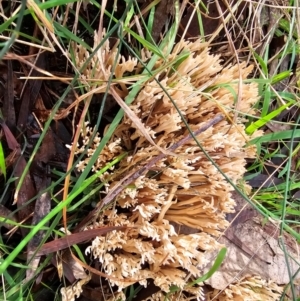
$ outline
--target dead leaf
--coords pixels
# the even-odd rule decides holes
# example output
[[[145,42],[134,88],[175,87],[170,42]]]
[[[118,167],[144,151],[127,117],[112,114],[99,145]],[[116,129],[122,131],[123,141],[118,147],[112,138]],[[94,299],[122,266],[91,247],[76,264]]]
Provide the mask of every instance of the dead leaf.
[[[215,32],[219,25],[220,25],[221,21],[220,15],[216,6],[215,1],[211,1],[206,0],[201,2],[201,4],[197,7],[201,11],[201,15],[204,33],[206,35],[210,35]],[[186,30],[188,38],[193,37],[199,36],[201,34],[198,26],[199,22],[198,17],[196,12],[195,14],[195,9],[194,5],[190,5],[187,9],[185,14],[181,20],[179,33],[180,35]],[[222,1],[220,1],[220,5],[224,12],[226,8]],[[208,12],[204,12],[203,7],[207,7]]]
[[[48,166],[47,164],[54,156],[56,152],[56,141],[55,141],[53,133],[51,129],[49,129],[46,133],[46,134],[38,151],[33,160],[31,167],[31,173],[34,180],[37,191],[39,191],[43,189],[41,186],[45,176],[45,174],[49,174]]]
[[[9,128],[4,121],[0,118],[0,124],[2,127],[7,143],[8,146],[10,150],[15,151],[17,151],[20,155],[20,146],[18,142],[17,141]]]
[[[45,230],[40,230],[30,241],[27,246],[27,264],[31,265],[26,271],[26,281],[29,281],[34,276],[39,264],[41,255],[35,255],[36,248],[40,245],[43,239],[45,234]],[[47,191],[40,195],[37,199],[35,205],[34,213],[32,221],[33,226],[37,225],[51,210],[51,200],[50,193]],[[46,189],[50,184],[50,179],[45,177],[43,182],[40,188],[42,190]]]
[[[19,210],[18,213],[18,217],[19,221],[27,220],[33,211],[34,206],[33,203],[28,204],[27,202],[35,196],[36,192],[32,181],[28,172],[24,179],[21,187],[19,191],[15,195],[15,199],[13,204],[17,204]],[[26,162],[24,158],[21,154],[20,146],[10,129],[2,119],[0,119],[0,123],[4,132],[5,137],[9,148],[15,152],[16,157],[20,157],[14,161],[15,166],[14,171],[14,176],[18,178],[15,182],[15,186],[17,187],[20,178],[23,173],[26,166]],[[21,230],[23,235],[29,230],[22,228]]]
[[[31,199],[36,195],[36,191],[33,183],[29,173],[27,172],[25,176],[19,191],[15,195],[15,199],[13,204],[17,204],[17,205],[19,209],[18,214],[20,222],[21,221],[25,219],[33,212],[34,208],[34,204],[33,202],[29,203],[27,202]],[[23,173],[27,163],[24,158],[23,156],[20,156],[19,160],[16,161],[15,166],[14,172],[14,176],[18,178],[19,179],[15,182],[16,188],[18,184],[20,179],[20,178]]]
[[[248,181],[248,184],[253,188],[267,188],[273,186],[278,185],[284,182],[284,180],[283,179],[279,179],[272,174],[273,175],[263,174],[258,174],[258,175],[252,178]]]
[[[252,276],[257,275],[264,279],[269,279],[278,284],[287,284],[290,280],[287,265],[289,265],[292,275],[295,274],[299,267],[297,263],[300,259],[300,254],[295,252],[298,248],[297,242],[292,240],[290,236],[286,235],[290,243],[285,245],[290,255],[288,264],[285,259],[285,256],[278,243],[278,231],[277,227],[268,222],[268,228],[261,227],[260,221],[255,221],[251,219],[243,223],[238,224],[234,229],[233,234],[241,241],[241,248],[229,240],[224,236],[218,241],[227,247],[227,256],[220,268],[206,283],[217,289],[223,290],[231,283],[246,276]],[[212,252],[207,252],[206,257],[209,263],[217,255]],[[300,281],[300,275],[296,275],[295,281]],[[204,268],[204,273],[208,272],[208,268]]]
[[[92,287],[84,286],[83,289],[82,296],[86,298],[88,300],[92,300],[103,301],[107,300],[103,291],[103,286],[99,287]]]
[[[71,252],[67,249],[56,256],[51,257],[51,262],[57,269],[58,275],[61,280],[63,276],[64,277],[72,284],[77,280],[75,279],[83,279],[87,276],[82,266],[75,261],[72,256]]]
[[[158,41],[161,34],[163,34],[162,31],[167,21],[169,13],[170,13],[173,8],[175,4],[175,0],[161,0],[158,4],[155,9],[155,13],[154,18],[155,22],[153,24],[151,35],[154,41],[156,42]]]
[[[7,125],[11,128],[13,128],[16,124],[16,118],[14,104],[14,93],[15,89],[14,84],[14,75],[12,67],[12,63],[11,61],[7,61],[7,73],[6,90],[4,94],[3,109],[3,115],[6,121]]]
[[[56,151],[55,145],[56,141],[55,142],[53,131],[52,133],[51,127],[46,133],[41,145],[35,157],[36,162],[37,161],[40,161],[44,163],[48,163],[51,158],[55,155]]]
[[[37,256],[46,255],[58,251],[65,249],[75,244],[81,243],[85,241],[87,241],[97,236],[103,235],[111,231],[116,230],[124,230],[127,228],[125,227],[103,227],[105,228],[91,229],[82,232],[71,234],[44,244],[41,248],[37,253]]]
[[[70,250],[66,250],[63,255],[62,257],[63,263],[63,269],[65,274],[65,270],[66,266],[71,270],[73,275],[75,279],[83,279],[87,277],[87,275],[85,272],[83,267],[76,261],[74,259],[71,254]]]
[[[277,132],[286,131],[284,130],[289,130],[291,129],[291,125],[290,125],[286,123],[273,121],[269,121],[266,125],[271,131],[275,133]]]
[[[21,105],[20,112],[18,118],[17,124],[20,129],[24,128],[27,122],[28,117],[33,108],[40,91],[42,84],[42,80],[34,80],[27,82],[30,84],[25,87],[20,103],[21,103]],[[45,59],[45,53],[41,53],[35,63],[36,66],[42,69],[44,69],[46,64]],[[35,69],[33,69],[31,73],[32,78],[33,77],[39,76],[42,74],[39,72]]]
[[[16,220],[14,216],[11,211],[1,204],[0,205],[0,215],[1,217],[9,219],[15,222],[16,222]],[[10,224],[4,222],[0,224],[0,226],[3,226],[9,230],[11,230],[14,226]]]

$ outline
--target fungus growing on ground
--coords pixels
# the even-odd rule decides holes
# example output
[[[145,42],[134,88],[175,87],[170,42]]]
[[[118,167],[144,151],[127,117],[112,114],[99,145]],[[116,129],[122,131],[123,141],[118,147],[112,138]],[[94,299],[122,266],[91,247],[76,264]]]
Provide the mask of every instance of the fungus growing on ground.
[[[151,169],[141,175],[115,198],[114,205],[108,208],[98,216],[97,222],[88,227],[113,226],[129,226],[126,231],[114,231],[104,236],[97,237],[86,250],[86,254],[90,254],[101,263],[103,272],[112,277],[108,281],[120,291],[135,282],[147,287],[147,279],[153,279],[155,285],[167,294],[174,284],[184,292],[180,295],[185,299],[185,293],[194,295],[198,299],[204,298],[201,284],[190,288],[187,284],[203,274],[202,268],[212,263],[207,261],[203,255],[206,250],[219,250],[222,246],[216,240],[228,225],[225,214],[233,212],[235,203],[231,196],[232,187],[198,146],[193,138],[173,151],[175,156],[168,155],[154,164]],[[253,69],[244,63],[223,68],[218,56],[209,55],[209,47],[199,41],[192,42],[180,41],[174,48],[171,54],[156,62],[155,69],[166,66],[182,53],[189,53],[188,57],[176,65],[166,68],[145,84],[129,107],[143,124],[158,147],[165,150],[188,135],[188,130],[182,119],[184,118],[192,131],[195,131],[218,114],[224,115],[224,119],[197,136],[197,140],[219,168],[236,184],[241,180],[245,171],[246,158],[255,158],[255,146],[245,146],[250,137],[246,135],[244,128],[245,119],[235,115],[236,110],[242,116],[253,113],[252,107],[259,97],[256,84],[248,82],[239,83],[240,78],[244,81]],[[100,169],[114,157],[126,151],[132,152],[129,156],[119,163],[118,170],[111,171],[105,176],[107,193],[118,183],[118,177],[109,177],[115,173],[124,175],[123,171],[138,170],[160,153],[141,133],[140,129],[126,114],[93,167],[95,171]],[[118,62],[115,76],[121,77],[125,72],[142,69],[137,62],[130,59],[127,65],[125,59],[117,56],[117,51],[111,52],[106,42],[84,76],[87,82],[92,73],[96,71],[99,82],[107,79],[114,61]],[[176,231],[178,224],[192,229],[194,233],[186,234]],[[78,69],[82,66],[86,53],[78,50]],[[126,96],[127,88],[123,83],[117,91],[121,97]],[[100,140],[97,136],[89,153],[90,157]],[[88,161],[88,157],[78,164],[78,169],[82,170]],[[89,139],[83,139],[84,147],[78,147],[77,152],[81,154]],[[135,280],[130,282],[125,279]]]
[[[270,301],[279,300],[281,296],[283,291],[283,287],[279,286],[275,283],[271,281],[267,281],[262,279],[258,276],[253,276],[242,279],[236,283],[231,284],[223,291],[216,290],[206,295],[206,301],[225,301],[229,300],[240,301],[254,301],[259,300]]]

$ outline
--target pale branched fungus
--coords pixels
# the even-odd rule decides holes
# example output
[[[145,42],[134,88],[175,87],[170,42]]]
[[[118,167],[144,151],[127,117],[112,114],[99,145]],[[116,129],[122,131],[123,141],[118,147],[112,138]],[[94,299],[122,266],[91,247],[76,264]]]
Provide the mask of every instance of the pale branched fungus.
[[[201,284],[192,288],[186,284],[202,275],[201,267],[208,265],[203,255],[206,250],[219,250],[222,246],[215,240],[227,226],[226,214],[233,212],[235,203],[231,196],[232,187],[224,178],[213,163],[206,157],[195,141],[192,139],[174,151],[175,156],[167,156],[155,164],[148,172],[143,174],[116,197],[114,206],[101,213],[93,227],[106,226],[129,226],[125,232],[115,231],[95,239],[85,252],[101,262],[103,271],[113,278],[107,280],[120,291],[135,281],[146,287],[148,278],[165,293],[169,292],[170,286],[174,285],[180,288],[183,300],[186,294],[202,300],[203,294]],[[181,42],[174,46],[172,53],[164,59],[158,59],[154,68],[163,70],[143,86],[130,108],[142,122],[157,145],[162,148],[166,149],[190,133],[182,120],[183,116],[193,132],[218,114],[222,114],[226,117],[220,122],[197,136],[199,143],[224,173],[235,183],[242,179],[245,169],[245,158],[254,158],[256,148],[245,146],[250,137],[245,134],[242,116],[253,113],[252,107],[258,98],[257,86],[252,83],[239,82],[240,78],[245,80],[253,68],[243,63],[238,66],[222,67],[218,56],[210,56],[208,46],[200,42]],[[160,152],[141,133],[138,127],[127,115],[123,119],[94,166],[94,170],[98,170],[115,157],[126,150],[133,153],[119,164],[117,174],[144,166]],[[93,77],[103,81],[107,79],[116,59],[115,78],[121,78],[125,72],[142,70],[140,66],[135,60],[118,57],[116,50],[110,51],[107,41],[83,73],[85,84],[89,85],[88,78]],[[87,51],[76,45],[78,67],[82,66],[88,56]],[[175,231],[175,224],[187,226],[196,230],[194,234],[180,234]],[[108,190],[117,184],[119,178],[113,177],[106,183]],[[97,135],[87,156],[91,156],[100,141]],[[121,97],[126,96],[127,88],[122,83],[117,90]],[[173,61],[182,53],[190,53],[185,59],[172,65]],[[88,157],[78,164],[78,169],[82,170],[88,161]],[[88,138],[93,129],[88,128]],[[85,147],[88,142],[87,137],[83,142]],[[83,148],[78,147],[78,153],[82,152]]]
[[[231,300],[236,301],[255,301],[259,300],[268,301],[274,301],[279,300],[281,296],[283,291],[283,287],[276,284],[271,281],[267,281],[262,279],[258,276],[254,276],[245,278],[236,283],[229,285],[226,289],[221,292],[218,290],[214,290],[213,292],[206,294],[206,301],[227,301]]]
[[[88,282],[89,282],[91,278],[92,277],[88,276],[85,278],[80,280],[74,284],[67,287],[65,287],[61,288],[62,301],[73,301],[80,296],[83,290],[82,291],[82,286]]]

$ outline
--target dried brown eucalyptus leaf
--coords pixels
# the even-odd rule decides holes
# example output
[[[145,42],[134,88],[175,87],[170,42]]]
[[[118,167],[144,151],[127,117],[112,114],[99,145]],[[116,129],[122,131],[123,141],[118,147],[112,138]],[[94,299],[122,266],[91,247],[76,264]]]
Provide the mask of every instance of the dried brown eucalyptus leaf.
[[[230,284],[238,279],[248,276],[258,275],[262,278],[271,280],[278,284],[287,284],[290,280],[287,265],[289,265],[292,275],[295,274],[299,267],[297,263],[300,259],[300,256],[297,242],[292,239],[290,235],[286,234],[284,239],[289,256],[289,263],[286,262],[285,255],[278,242],[278,227],[270,223],[264,226],[261,225],[261,221],[251,219],[243,223],[236,225],[233,230],[233,236],[230,238],[236,237],[235,241],[223,237],[218,241],[227,247],[227,256],[221,267],[206,283],[217,289],[223,290]],[[213,258],[214,254],[207,252],[206,254],[207,258]],[[298,275],[294,281],[300,281],[300,275]]]

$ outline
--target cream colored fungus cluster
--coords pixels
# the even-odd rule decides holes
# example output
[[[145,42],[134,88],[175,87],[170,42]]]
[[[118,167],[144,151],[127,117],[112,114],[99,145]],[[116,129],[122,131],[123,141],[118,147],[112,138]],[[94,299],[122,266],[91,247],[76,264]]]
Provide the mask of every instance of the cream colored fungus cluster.
[[[226,301],[230,300],[239,301],[255,301],[259,300],[268,301],[280,300],[283,291],[283,287],[278,285],[271,281],[267,281],[263,279],[258,276],[254,276],[250,277],[246,277],[240,280],[233,284],[230,284],[224,291],[214,290],[206,295],[206,301]]]
[[[170,286],[174,285],[183,290],[182,297],[185,291],[199,299],[204,297],[201,285],[189,287],[187,283],[203,275],[202,267],[213,264],[203,257],[205,250],[219,250],[222,246],[215,240],[228,225],[225,214],[233,212],[235,203],[231,196],[232,187],[200,149],[195,141],[192,139],[174,151],[174,156],[167,156],[158,162],[121,192],[116,198],[113,205],[101,213],[92,227],[111,226],[128,226],[127,231],[113,231],[105,236],[96,237],[86,250],[86,254],[90,254],[101,263],[102,271],[114,278],[107,280],[113,285],[117,286],[119,291],[133,283],[138,283],[147,287],[147,279],[153,279],[154,283],[165,293],[169,292]],[[245,147],[250,137],[246,135],[243,116],[253,113],[252,107],[259,97],[256,84],[244,81],[250,74],[252,67],[248,67],[244,64],[222,67],[219,57],[210,55],[207,45],[198,41],[192,42],[182,41],[174,46],[172,53],[163,59],[158,59],[153,70],[163,69],[153,78],[148,80],[141,88],[135,99],[129,107],[140,120],[158,146],[166,149],[190,133],[182,120],[183,116],[193,132],[220,113],[226,118],[197,136],[199,143],[224,173],[236,184],[241,180],[245,171],[246,158],[255,158],[255,146]],[[110,141],[105,147],[94,166],[94,171],[99,170],[118,155],[126,151],[130,152],[129,156],[121,162],[115,170],[111,170],[101,178],[106,184],[106,193],[118,183],[118,175],[130,170],[137,170],[146,164],[160,152],[145,138],[134,121],[125,115],[122,121],[116,129]],[[106,42],[84,72],[84,82],[89,86],[89,79],[92,75],[99,80],[98,92],[112,71],[112,65],[117,61],[114,77],[119,79],[126,73],[138,74],[142,69],[137,60],[118,57],[116,49],[111,50]],[[83,170],[100,141],[99,135],[96,135],[87,157],[78,164],[78,170]],[[79,69],[89,54],[77,44],[75,50]],[[83,152],[94,129],[86,126],[82,145],[78,146],[77,153]],[[115,88],[122,99],[128,94],[128,86],[122,82]],[[184,52],[189,54],[187,58],[171,68],[169,64]],[[191,234],[184,234],[177,231],[179,224],[191,230]],[[150,55],[143,51],[143,58],[146,63]],[[95,45],[100,42],[95,37]]]

